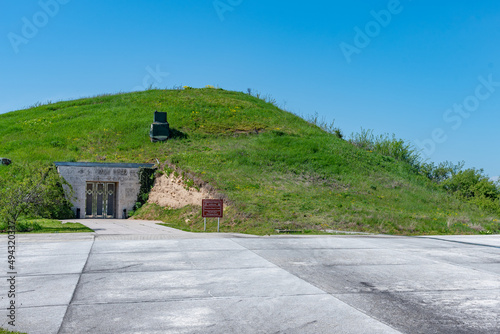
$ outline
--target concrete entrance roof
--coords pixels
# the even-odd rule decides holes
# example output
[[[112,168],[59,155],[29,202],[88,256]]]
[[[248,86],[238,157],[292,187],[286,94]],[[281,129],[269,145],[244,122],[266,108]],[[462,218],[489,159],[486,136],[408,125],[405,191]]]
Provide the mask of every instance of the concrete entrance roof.
[[[81,167],[85,167],[118,168],[150,168],[154,167],[154,164],[142,163],[108,163],[88,162],[55,162],[54,164],[57,166],[62,166]]]

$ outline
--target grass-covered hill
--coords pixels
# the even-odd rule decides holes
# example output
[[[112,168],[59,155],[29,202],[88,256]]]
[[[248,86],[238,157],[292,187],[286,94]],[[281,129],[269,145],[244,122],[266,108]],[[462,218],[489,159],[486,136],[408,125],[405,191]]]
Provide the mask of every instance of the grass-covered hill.
[[[13,163],[37,161],[157,162],[168,162],[210,184],[228,199],[225,217],[221,222],[221,230],[263,234],[272,233],[277,229],[303,231],[339,230],[402,234],[500,233],[500,225],[497,215],[460,200],[415,171],[410,164],[378,153],[359,148],[290,113],[281,110],[272,104],[243,93],[207,88],[203,89],[157,90],[96,97],[44,105],[0,115],[0,156],[12,159]],[[135,213],[140,217],[161,219],[174,227],[196,231],[204,229],[198,206],[174,210],[161,208],[154,205],[145,205]],[[168,112],[168,119],[175,137],[163,143],[151,143],[148,134],[155,110]]]

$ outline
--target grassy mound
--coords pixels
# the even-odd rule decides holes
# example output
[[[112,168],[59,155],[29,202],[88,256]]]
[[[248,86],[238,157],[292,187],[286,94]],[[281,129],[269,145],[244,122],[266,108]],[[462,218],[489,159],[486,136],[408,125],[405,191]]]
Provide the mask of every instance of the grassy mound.
[[[316,233],[326,230],[334,230],[400,234],[500,233],[499,216],[452,197],[424,176],[416,174],[408,164],[386,156],[360,149],[271,104],[247,94],[207,88],[208,89],[158,90],[97,97],[45,105],[0,115],[0,155],[16,161],[47,161],[156,162],[169,162],[210,184],[227,198],[229,205],[221,222],[221,230],[259,234],[274,233],[276,229]],[[146,205],[136,212],[136,217],[152,219],[160,218],[170,226],[193,231],[204,230],[199,206],[175,210]],[[148,135],[154,110],[168,112],[168,120],[173,131],[173,139],[163,143],[150,143]]]

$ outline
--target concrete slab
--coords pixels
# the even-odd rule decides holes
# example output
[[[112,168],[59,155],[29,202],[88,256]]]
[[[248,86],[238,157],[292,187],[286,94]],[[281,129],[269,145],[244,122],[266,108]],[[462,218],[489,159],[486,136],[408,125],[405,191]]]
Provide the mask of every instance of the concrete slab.
[[[456,334],[487,333],[498,333],[500,326],[499,320],[500,300],[500,290],[466,291],[456,291],[395,292],[391,291],[357,294],[334,294],[335,297],[383,322],[387,323],[404,333],[426,334],[431,333]]]
[[[22,240],[18,245],[17,254],[23,257],[46,256],[82,255],[88,255],[93,243],[93,237],[86,240],[80,240],[68,239],[63,242],[52,242],[52,240],[34,240],[28,241],[23,238],[25,236],[17,236]],[[71,247],[68,247],[68,241],[71,240]],[[68,234],[68,238],[74,235]]]
[[[500,275],[500,263],[495,263],[477,264],[474,263],[467,266],[474,269],[480,271],[491,274]]]
[[[80,274],[82,271],[88,257],[88,254],[74,254],[70,255],[61,255],[39,256],[21,256],[17,262],[18,269],[17,272],[17,276],[21,277],[26,276],[54,275],[73,274]],[[4,271],[0,277],[6,277],[6,271]]]
[[[86,268],[86,273],[99,272],[144,272],[186,270],[215,269],[238,269],[261,268],[270,268],[276,266],[251,252],[239,250],[233,251],[223,250],[214,255],[214,251],[199,251],[195,252],[187,251],[154,252],[112,253],[93,253]]]
[[[187,333],[295,333],[299,334],[308,333],[322,334],[331,333],[359,334],[364,333],[375,334],[379,333],[392,334],[400,333],[392,328],[346,305],[329,295],[317,296],[288,296],[253,298],[216,298],[197,300],[187,300],[166,302],[83,305],[72,305],[60,333]],[[94,321],[95,318],[100,318],[98,322]]]
[[[473,245],[463,244],[459,244],[452,242],[442,242],[444,241],[437,238],[419,237],[393,237],[379,238],[371,237],[366,239],[366,242],[369,243],[371,248],[376,248],[399,249],[405,250],[408,249],[436,249],[443,248],[447,249],[452,248],[466,248],[473,247]]]
[[[155,272],[131,272],[84,274],[75,293],[74,304],[162,301],[181,299],[224,297],[259,297],[324,294],[324,292],[301,280],[285,271],[275,268],[266,268],[211,270],[198,270]]]
[[[278,265],[287,264],[294,266],[312,266],[316,265],[333,266],[347,265],[348,266],[371,265],[388,265],[421,264],[434,264],[438,261],[421,257],[417,254],[413,255],[409,254],[403,254],[400,250],[380,249],[371,249],[368,253],[367,249],[343,249],[307,249],[285,250],[254,250],[255,253]]]
[[[68,243],[58,242],[18,242],[16,249],[16,271],[18,277],[29,276],[73,274],[77,274],[81,273],[86,262],[93,243],[93,240],[85,241],[78,240],[73,242],[69,248]],[[3,261],[0,277],[6,277],[9,270],[7,270],[7,261]]]
[[[67,309],[67,304],[62,306],[44,306],[28,307],[22,308],[17,311],[16,319],[17,323],[15,330],[17,331],[28,332],[28,334],[57,334],[60,327]],[[1,327],[7,327],[5,324]]]
[[[472,269],[463,268],[444,264],[434,265],[409,265],[351,266],[305,266],[301,268],[296,266],[284,267],[295,275],[310,282],[324,290],[330,293],[345,293],[354,292],[359,293],[377,291],[394,291],[398,292],[419,291],[441,291],[466,290],[484,290],[500,288],[500,280],[498,275],[489,274]]]
[[[57,333],[78,282],[81,273],[87,260],[94,238],[93,234],[22,234],[16,235],[16,296],[15,300],[17,309],[16,319],[17,327],[8,329],[26,331],[30,333]],[[7,272],[6,267],[0,274],[4,278],[0,280],[0,291],[7,291],[5,276]],[[2,310],[8,301],[6,293],[1,302]],[[7,244],[5,236],[1,242]],[[3,327],[8,328],[6,322]]]
[[[60,275],[28,276],[22,277],[17,277],[16,286],[16,303],[19,308],[49,306],[57,306],[68,305],[70,302],[75,288],[79,279],[79,275],[75,274],[62,274]],[[2,278],[2,286],[0,286],[1,291],[7,291]]]
[[[91,232],[85,233],[46,233],[38,234],[34,233],[20,234],[16,234],[16,244],[21,245],[32,243],[44,243],[51,242],[55,243],[60,242],[65,242],[69,241],[73,242],[80,241],[93,241],[95,237],[95,233]],[[6,235],[0,235],[0,240],[6,243],[7,237]]]
[[[356,237],[350,236],[336,237],[300,237],[296,236],[292,237],[279,237],[271,236],[273,237],[251,238],[245,238],[231,239],[236,243],[250,250],[263,250],[267,249],[271,250],[275,249],[280,250],[315,249],[370,249],[374,248],[374,245],[368,237]],[[383,237],[375,238],[381,241],[387,239]]]
[[[418,257],[430,259],[440,262],[444,262],[452,264],[465,264],[469,265],[475,263],[490,263],[488,264],[500,263],[500,249],[486,249],[483,247],[475,246],[477,247],[468,247],[465,249],[461,248],[447,249],[413,249],[405,250],[406,253]]]
[[[244,247],[235,242],[230,239],[211,239],[186,239],[150,240],[109,240],[101,241],[99,238],[94,245],[91,253],[124,253],[165,252],[203,251],[246,250]]]

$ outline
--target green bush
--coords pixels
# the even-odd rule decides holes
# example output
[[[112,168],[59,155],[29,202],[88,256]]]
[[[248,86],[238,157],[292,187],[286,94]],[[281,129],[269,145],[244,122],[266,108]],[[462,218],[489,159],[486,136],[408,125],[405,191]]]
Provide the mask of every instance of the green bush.
[[[402,139],[398,139],[394,136],[384,135],[375,136],[372,130],[361,129],[360,133],[352,134],[349,142],[358,147],[371,152],[375,152],[394,159],[405,162],[410,165],[412,170],[441,185],[444,189],[462,199],[473,203],[484,209],[491,210],[500,210],[500,183],[491,181],[484,173],[482,169],[472,169],[462,170],[465,164],[463,161],[456,164],[446,161],[438,164],[422,162],[422,159],[419,153],[412,145],[405,143]]]
[[[454,175],[461,171],[465,163],[464,161],[457,163],[456,165],[448,161],[438,163],[437,167],[434,163],[422,163],[420,166],[420,173],[436,183],[440,183],[450,178]]]
[[[4,177],[0,178],[0,221],[6,223],[16,223],[21,216],[41,218],[56,218],[60,219],[72,217],[71,205],[67,198],[63,185],[67,185],[71,191],[71,188],[59,174],[53,164],[32,163],[30,164],[17,164],[9,167]],[[21,223],[17,228],[21,230],[32,229],[37,227],[29,226]]]
[[[467,200],[476,204],[483,208],[491,210],[499,210],[500,189],[496,183],[492,181],[485,175],[483,170],[471,168],[458,172],[441,183],[444,189],[454,194],[458,197]]]
[[[442,186],[448,191],[456,194],[457,196],[468,199],[475,197],[482,197],[494,200],[499,199],[500,191],[494,182],[489,180],[482,169],[477,170],[473,168],[457,172],[450,178],[443,181]]]
[[[376,152],[385,156],[391,157],[397,160],[405,162],[409,164],[416,171],[420,170],[421,162],[421,157],[417,150],[410,144],[405,143],[403,139],[397,139],[394,134],[391,136],[387,134],[376,136],[373,134],[373,130],[366,130],[362,128],[359,133],[352,134],[349,140],[350,143],[358,147],[371,152]]]

